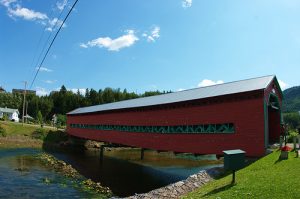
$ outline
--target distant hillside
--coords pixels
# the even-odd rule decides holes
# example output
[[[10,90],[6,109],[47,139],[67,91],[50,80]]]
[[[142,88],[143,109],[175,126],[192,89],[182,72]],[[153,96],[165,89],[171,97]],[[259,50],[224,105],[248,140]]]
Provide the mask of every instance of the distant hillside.
[[[297,87],[294,87],[287,89],[283,91],[284,97],[283,108],[283,112],[293,112],[300,111],[300,86],[295,86]]]

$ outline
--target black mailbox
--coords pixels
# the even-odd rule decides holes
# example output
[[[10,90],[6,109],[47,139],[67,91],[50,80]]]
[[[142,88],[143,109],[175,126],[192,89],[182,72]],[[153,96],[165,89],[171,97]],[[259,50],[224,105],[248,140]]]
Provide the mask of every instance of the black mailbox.
[[[224,169],[226,170],[230,170],[235,171],[240,169],[244,167],[245,165],[245,151],[243,151],[239,149],[235,150],[229,150],[223,151],[224,155]]]

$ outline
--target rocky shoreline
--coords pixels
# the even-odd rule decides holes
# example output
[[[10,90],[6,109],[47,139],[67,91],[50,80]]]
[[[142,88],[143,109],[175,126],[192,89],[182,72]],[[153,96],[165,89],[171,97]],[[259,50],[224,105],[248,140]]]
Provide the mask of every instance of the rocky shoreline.
[[[176,199],[200,187],[201,187],[211,181],[222,173],[223,173],[223,167],[216,167],[214,168],[213,168],[201,171],[198,173],[190,176],[185,180],[179,181],[177,182],[161,188],[153,190],[147,193],[139,194],[138,194],[124,198],[125,199],[154,199],[152,198],[159,199]],[[116,199],[115,197],[112,198]]]
[[[79,172],[70,165],[61,160],[56,159],[54,156],[44,153],[41,154],[36,157],[36,158],[40,160],[47,165],[50,165],[55,171],[60,173],[66,177],[70,178],[77,181],[78,184],[83,186],[83,188],[93,191],[95,193],[102,194],[102,196],[110,197],[112,194],[111,190],[107,187],[102,186],[99,182],[95,182],[90,179],[86,179],[78,173]]]

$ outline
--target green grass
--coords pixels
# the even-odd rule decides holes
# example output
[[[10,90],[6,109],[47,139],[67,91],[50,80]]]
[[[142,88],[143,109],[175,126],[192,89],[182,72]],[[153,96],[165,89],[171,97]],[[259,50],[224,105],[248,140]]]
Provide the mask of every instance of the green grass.
[[[43,142],[50,143],[58,143],[61,141],[65,141],[69,138],[65,132],[56,130],[56,128],[47,127],[41,128],[40,125],[24,124],[6,121],[0,121],[0,125],[5,131],[6,137],[14,137],[20,139],[22,139],[22,136],[26,136],[28,139],[31,138],[37,140],[42,140]]]
[[[24,124],[24,126],[20,123],[11,122],[7,121],[0,121],[0,125],[6,130],[7,136],[20,135],[30,136],[31,134],[39,128],[41,127],[37,125],[34,125]]]
[[[236,173],[236,184],[231,186],[232,174],[214,181],[195,191],[190,193],[183,198],[212,198],[216,199],[239,198],[270,198],[274,199],[276,198],[280,199],[285,198],[300,198],[300,158],[295,158],[295,152],[289,152],[289,160],[279,160],[280,152],[276,151],[262,158],[245,168],[237,172]]]

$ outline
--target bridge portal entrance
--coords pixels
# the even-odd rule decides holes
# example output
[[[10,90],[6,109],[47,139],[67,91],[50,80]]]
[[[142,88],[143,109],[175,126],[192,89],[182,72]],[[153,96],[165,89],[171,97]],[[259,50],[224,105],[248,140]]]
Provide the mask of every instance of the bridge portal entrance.
[[[268,136],[269,144],[276,143],[274,142],[279,142],[279,140],[281,133],[281,109],[278,98],[275,94],[271,93],[269,97],[268,110]]]

